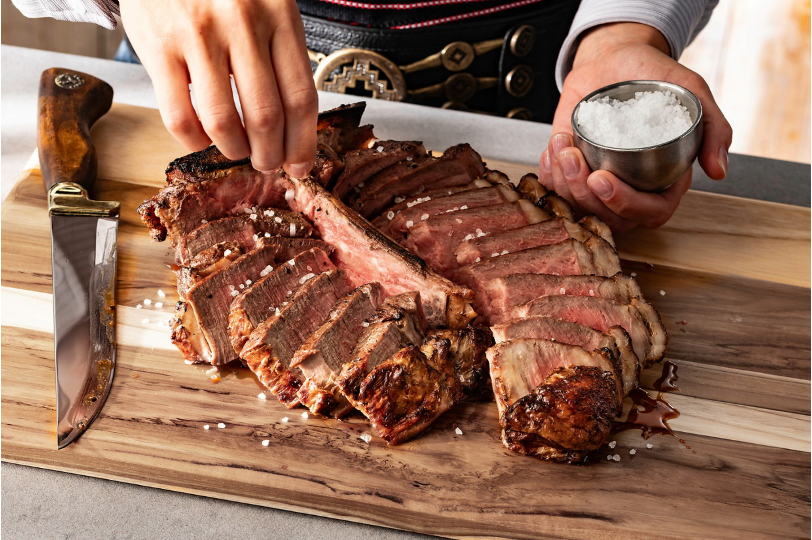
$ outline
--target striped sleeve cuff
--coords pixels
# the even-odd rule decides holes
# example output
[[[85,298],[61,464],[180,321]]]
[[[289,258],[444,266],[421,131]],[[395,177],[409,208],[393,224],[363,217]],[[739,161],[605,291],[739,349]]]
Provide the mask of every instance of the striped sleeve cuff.
[[[96,24],[110,30],[115,29],[117,24],[115,16],[120,14],[118,2],[113,0],[12,0],[15,7],[25,16],[31,18],[38,18],[47,17],[70,22],[87,22]]]
[[[571,69],[580,36],[587,30],[598,25],[617,22],[632,22],[646,24],[660,31],[668,43],[672,58],[678,59],[687,45],[706,24],[718,0],[583,0],[574,19],[568,35],[560,51],[556,66],[556,80],[559,90],[562,88],[564,79]]]

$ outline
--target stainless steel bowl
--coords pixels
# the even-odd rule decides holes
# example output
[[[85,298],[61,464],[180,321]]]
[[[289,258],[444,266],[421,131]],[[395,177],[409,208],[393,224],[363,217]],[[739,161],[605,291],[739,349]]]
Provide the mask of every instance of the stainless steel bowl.
[[[660,81],[635,80],[616,83],[604,87],[583,98],[573,111],[571,119],[575,145],[582,152],[587,163],[592,170],[607,170],[636,189],[643,191],[662,191],[669,187],[690,168],[698,153],[703,135],[702,106],[698,98],[691,92],[676,84]],[[582,103],[606,97],[623,101],[633,98],[636,92],[646,91],[671,91],[688,111],[693,122],[690,128],[677,138],[654,146],[641,148],[615,148],[602,145],[586,138],[580,131],[576,121],[578,111]]]

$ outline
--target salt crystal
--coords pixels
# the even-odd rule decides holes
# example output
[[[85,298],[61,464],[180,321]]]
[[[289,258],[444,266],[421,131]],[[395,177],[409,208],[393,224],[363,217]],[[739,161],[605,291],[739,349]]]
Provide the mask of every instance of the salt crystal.
[[[384,146],[380,145],[382,146],[378,146],[376,149],[377,152],[383,152],[384,150]]]
[[[593,289],[590,289],[589,292],[589,296],[594,296],[595,294]]]
[[[630,455],[635,455],[636,453],[636,449],[632,449],[629,451]]]
[[[281,224],[283,220],[282,219],[282,218],[278,216],[274,218],[274,220],[276,223]]]
[[[499,253],[497,252],[495,252],[491,254],[492,259],[494,257],[500,256],[499,255]]]
[[[141,304],[137,304],[136,308],[138,309],[142,309],[143,306]]]
[[[291,223],[290,226],[289,230],[289,234],[292,238],[294,236],[296,232],[296,228],[295,224]]]
[[[259,239],[258,234],[254,234],[253,236],[253,240],[256,242]]]
[[[235,288],[236,287],[232,284],[230,284],[229,287],[229,289],[233,291]]]
[[[283,417],[280,422],[287,423],[289,422],[289,418],[287,417]]]
[[[559,292],[561,295],[565,295],[566,293],[566,289],[562,287],[563,288],[560,288]]]
[[[285,198],[286,202],[289,202],[294,199],[295,193],[296,192],[292,189],[288,189],[285,193]]]
[[[315,275],[314,273],[308,273],[301,277],[299,281],[300,284],[303,284],[310,279],[316,276]]]
[[[232,252],[232,250],[228,249],[226,249],[223,254],[224,258],[225,257],[229,256]]]
[[[291,260],[288,261],[288,264],[291,266],[295,266],[295,263],[292,258]]]
[[[263,234],[265,238],[270,238],[271,236],[272,235],[268,232],[267,232]]]
[[[394,213],[393,211],[389,211],[387,214],[387,218],[388,220],[392,220],[393,219],[395,214]]]
[[[359,436],[360,439],[367,443],[370,443],[372,439],[372,436],[366,433]]]
[[[309,272],[312,272],[312,267],[309,265],[306,266],[306,267]]]
[[[365,182],[361,181],[358,185],[359,188],[363,188],[365,184]]]
[[[692,122],[690,114],[671,91],[656,91],[654,92],[636,92],[634,98],[623,102],[607,97],[581,103],[576,116],[577,125],[585,137],[598,144],[615,148],[644,148],[654,146],[675,139],[690,129]]]
[[[456,428],[455,429],[455,433],[458,435],[463,435],[463,434],[462,430],[458,427]]]
[[[649,443],[646,444],[647,449],[651,449],[653,448],[653,444]]]
[[[309,415],[306,411],[302,413],[302,418],[304,419],[308,419]]]
[[[260,399],[264,400],[268,398],[267,397],[265,393],[259,393],[257,397]]]
[[[631,275],[632,277],[636,277],[637,275],[637,273],[636,272],[632,272]]]
[[[619,462],[621,458],[619,454],[615,454],[613,457],[614,461]]]
[[[468,206],[467,205],[463,205],[458,208],[461,210],[467,210],[468,208]]]
[[[226,427],[226,424],[222,423],[218,423],[217,427],[221,429],[222,429]]]
[[[509,254],[509,251],[507,250],[503,250],[501,253],[501,255],[504,255]]]
[[[486,236],[486,232],[485,234],[481,229],[477,229],[476,231],[477,237],[481,237]]]
[[[260,276],[263,277],[267,275],[271,272],[273,271],[273,267],[271,265],[268,265],[260,272]]]
[[[149,299],[146,299],[142,302],[146,305],[151,305],[152,303],[153,302]]]
[[[666,294],[667,293],[663,290],[660,290],[660,294],[661,296],[665,296]]]
[[[475,262],[480,262],[481,260],[480,256],[479,258],[478,256],[475,260]]]
[[[245,283],[247,285],[245,286],[249,286],[253,283],[252,280],[248,279],[247,279]]]
[[[217,367],[213,367],[206,371],[207,376],[208,375],[211,375],[216,373],[219,371]]]
[[[370,323],[367,321],[363,321],[361,324],[362,327],[366,327],[365,328],[370,326]]]
[[[250,207],[246,207],[248,208],[244,208],[244,212],[248,214],[251,214],[253,211],[254,210]]]
[[[608,444],[609,448],[610,448],[614,449],[617,443],[616,441],[612,441]]]
[[[155,305],[156,308],[161,309],[163,306],[163,302],[157,302]]]
[[[606,456],[607,460],[611,461],[612,459],[612,455],[608,455]]]
[[[142,324],[149,324],[150,320],[149,318],[145,318],[141,320]]]
[[[464,241],[468,241],[474,238],[474,235],[472,234],[468,234],[464,239]]]
[[[207,424],[203,426],[203,429],[208,430],[210,429],[210,426]]]
[[[207,220],[205,219],[201,219],[201,224],[206,224],[207,222]]]
[[[245,288],[245,284],[241,283],[242,284],[238,284],[240,285],[238,286],[241,290]]]
[[[425,221],[426,220],[429,218],[429,214],[425,213],[422,215],[421,216],[421,221]]]
[[[192,365],[194,362],[190,360],[184,360],[184,363],[188,365]]]
[[[407,156],[406,159],[406,161],[413,161],[413,157],[411,156]]]
[[[269,446],[270,441],[266,439],[262,441],[262,445],[266,447]]]
[[[257,214],[255,213],[253,213],[249,215],[249,217],[250,219],[255,220],[257,219]]]
[[[264,213],[267,217],[272,217],[276,214],[275,213],[273,210],[267,209],[269,210],[265,210]]]
[[[277,308],[275,308],[275,315],[278,316],[280,315],[280,310],[277,306]]]
[[[408,220],[406,223],[406,227],[409,228],[411,228],[414,224],[415,223],[411,220]]]
[[[395,203],[398,204],[404,201],[406,199],[402,197],[395,197],[394,200]]]
[[[230,293],[232,297],[236,297],[239,294],[237,290],[232,290]]]
[[[166,295],[160,288],[157,292],[158,296],[163,298],[167,296]]]

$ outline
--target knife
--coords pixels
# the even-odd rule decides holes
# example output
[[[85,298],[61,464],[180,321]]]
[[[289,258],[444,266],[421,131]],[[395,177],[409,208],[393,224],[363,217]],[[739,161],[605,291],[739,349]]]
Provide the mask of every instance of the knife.
[[[51,68],[42,73],[39,94],[38,153],[51,216],[57,428],[57,446],[61,449],[80,437],[97,417],[110,391],[116,363],[115,328],[115,293],[116,249],[119,203],[91,200],[88,195],[97,175],[97,158],[90,136],[90,126],[111,108],[113,91],[110,85],[90,75],[61,68]]]

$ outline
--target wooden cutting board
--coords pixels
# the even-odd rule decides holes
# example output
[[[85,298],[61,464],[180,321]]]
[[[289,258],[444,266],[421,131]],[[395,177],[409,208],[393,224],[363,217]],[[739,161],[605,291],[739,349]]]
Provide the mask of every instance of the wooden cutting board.
[[[603,448],[585,467],[548,463],[513,454],[500,444],[495,404],[464,404],[443,415],[422,438],[392,449],[375,437],[369,444],[358,437],[371,430],[360,420],[344,422],[301,417],[301,410],[287,410],[272,399],[258,400],[259,385],[239,370],[225,374],[217,385],[210,382],[203,368],[186,365],[169,340],[168,321],[176,298],[169,246],[151,241],[134,208],[163,185],[165,164],[185,152],[162,127],[157,111],[116,104],[93,130],[100,163],[96,198],[121,200],[118,287],[118,366],[112,391],[100,417],[78,442],[56,451],[49,226],[41,177],[34,161],[2,207],[2,460],[220,498],[451,537],[571,538],[680,537],[687,538],[808,536],[810,524],[810,210],[690,191],[670,224],[657,231],[637,231],[618,239],[625,272],[635,272],[647,298],[659,310],[671,337],[667,357],[679,366],[681,392],[667,398],[683,414],[671,423],[681,440],[663,435],[645,441],[637,431],[618,434],[614,448]],[[490,160],[490,165],[518,178],[523,168]],[[648,389],[660,370],[655,367],[642,374]]]

